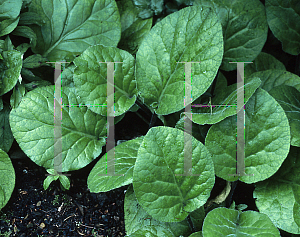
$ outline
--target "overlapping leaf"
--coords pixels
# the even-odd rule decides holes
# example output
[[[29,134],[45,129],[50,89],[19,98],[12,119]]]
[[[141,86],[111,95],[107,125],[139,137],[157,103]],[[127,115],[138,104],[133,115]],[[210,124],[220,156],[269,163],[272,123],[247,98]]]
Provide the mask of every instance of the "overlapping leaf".
[[[241,0],[230,0],[232,1],[216,0],[211,1],[205,0],[195,0],[193,5],[200,6],[208,6],[213,8],[223,27],[224,47],[224,55],[221,68],[228,71],[236,69],[236,64],[231,62],[248,62],[254,60],[261,51],[267,39],[268,25],[265,10],[263,4],[258,0],[249,0],[245,1]]]
[[[138,151],[138,154],[133,173],[133,186],[136,197],[142,208],[156,220],[168,222],[179,222],[184,220],[189,213],[204,205],[210,195],[214,182],[214,173],[213,164],[210,154],[203,144],[184,132],[175,128],[163,127],[152,127],[146,135]],[[192,160],[185,161],[193,167],[184,173],[184,164],[185,156],[189,155]],[[184,146],[185,136],[192,139],[192,147]]]
[[[300,52],[300,6],[299,1],[295,0],[288,1],[284,0],[266,0],[265,4],[266,8],[267,19],[269,26],[275,37],[279,39],[282,43],[282,49],[286,52],[293,55],[298,55]]]
[[[4,152],[8,152],[10,149],[12,145],[14,139],[9,123],[9,116],[10,110],[8,106],[4,106],[4,107],[0,112],[0,150],[1,148]]]
[[[22,0],[12,0],[8,1],[4,0],[0,0],[0,23],[1,21],[0,28],[0,37],[4,35],[6,35],[12,32],[17,26],[19,22],[19,16],[22,5]]]
[[[289,155],[276,174],[269,179],[262,182],[257,183],[256,187],[254,191],[253,196],[256,200],[256,205],[258,209],[261,213],[267,214],[274,224],[279,228],[290,233],[296,234],[300,234],[300,227],[296,224],[296,220],[299,221],[299,213],[295,213],[296,210],[299,210],[299,193],[300,179],[299,175],[300,163],[300,148],[291,146],[291,149]]]
[[[166,233],[163,236],[170,236],[171,237],[183,235],[184,236],[188,236],[191,232],[187,219],[180,222],[169,222],[171,223],[159,221],[151,217],[139,204],[135,196],[132,185],[130,185],[126,192],[124,203],[124,212],[125,226],[127,235],[136,234],[138,230],[145,230],[150,231],[153,235],[161,236],[159,233]]]
[[[214,237],[216,236],[220,237],[231,236],[241,237],[246,236],[260,236],[265,237],[269,236],[280,237],[279,231],[274,225],[268,216],[259,212],[251,211],[242,212],[234,210],[221,207],[213,210],[208,213],[204,221],[203,226],[202,232],[204,237]]]
[[[75,93],[75,88],[62,87],[62,103],[71,107],[64,106],[62,110],[61,131],[61,143],[54,147],[54,86],[47,86],[38,88],[27,93],[17,108],[13,109],[10,114],[10,125],[14,136],[20,147],[29,158],[37,164],[47,169],[54,168],[54,159],[61,164],[61,170],[57,170],[63,172],[80,169],[88,164],[94,159],[101,154],[102,148],[106,143],[106,117],[101,116],[94,113],[86,107],[73,106],[80,103]],[[55,151],[59,153],[58,157],[54,157],[54,149],[62,149]]]
[[[122,27],[121,39],[117,47],[126,50],[131,54],[135,54],[139,46],[144,38],[150,30],[152,26],[152,18],[146,19],[142,19],[138,16],[139,12],[137,8],[133,4],[132,0],[123,0],[122,2],[118,1],[117,3],[120,14],[121,25]]]
[[[137,95],[136,82],[134,76],[134,57],[126,51],[113,47],[106,47],[102,45],[96,45],[88,48],[81,56],[77,57],[74,61],[75,66],[73,79],[78,96],[79,96],[85,105],[90,105],[90,109],[94,112],[102,115],[103,116],[107,116],[107,94],[107,85],[112,83],[108,81],[107,64],[106,62],[122,62],[120,63],[115,63],[114,68],[115,68],[114,75],[114,101],[115,103],[113,111],[115,116],[120,116],[130,109],[135,103]]]
[[[245,156],[244,160],[245,166],[245,173],[252,176],[229,176],[236,173],[237,146],[236,141],[237,121],[235,116],[229,117],[210,128],[206,137],[205,144],[213,158],[216,175],[228,181],[233,181],[239,179],[246,183],[253,183],[264,180],[272,176],[278,170],[288,154],[290,146],[290,129],[288,120],[284,111],[277,101],[264,90],[259,88],[250,99],[245,106]]]
[[[22,66],[22,58],[23,56],[19,51],[15,50],[8,50],[1,53],[0,54],[0,80],[2,81],[2,85],[0,88],[0,96],[6,93],[11,90],[16,84],[19,78]]]
[[[299,92],[300,90],[300,77],[295,74],[292,73],[284,70],[272,69],[270,70],[260,71],[252,74],[251,76],[255,77],[259,77],[262,82],[261,83],[260,87],[268,92],[273,88],[277,86],[284,85],[292,86],[296,88]]]
[[[211,104],[204,107],[193,108],[192,113],[192,122],[202,125],[207,124],[214,124],[219,122],[227,117],[231,116],[235,114],[241,109],[243,105],[237,108],[237,94],[244,92],[244,102],[245,104],[254,93],[259,86],[261,82],[259,78],[255,77],[245,78],[245,84],[240,85],[238,89],[236,84],[231,85],[224,89],[224,88],[211,100]],[[189,117],[191,113],[184,112]]]
[[[223,41],[221,24],[218,22],[216,14],[209,8],[193,7],[187,7],[177,12],[170,14],[155,25],[143,41],[136,55],[136,77],[138,90],[145,104],[154,109],[156,114],[165,115],[179,111],[185,107],[184,101],[185,93],[185,64],[182,62],[202,62],[192,64],[192,87],[193,99],[195,100],[207,90],[211,84],[221,63],[223,52]]]
[[[88,177],[87,184],[90,191],[95,193],[102,192],[106,192],[132,183],[133,178],[133,167],[134,167],[137,155],[137,152],[143,140],[143,137],[138,137],[138,138],[122,143],[113,149],[112,149],[100,159],[91,171]],[[107,173],[107,168],[113,166],[117,175],[124,174],[124,176],[102,176]],[[113,155],[114,151],[114,163],[107,164],[107,155]]]
[[[121,30],[120,17],[116,3],[114,0],[94,0],[90,1],[80,0],[67,0],[63,1],[59,0],[33,0],[29,7],[29,12],[37,13],[42,16],[45,24],[41,26],[35,25],[30,25],[30,28],[34,31],[37,36],[36,45],[33,45],[32,50],[35,53],[40,54],[52,61],[62,61],[60,60],[72,61],[76,55],[81,53],[90,46],[97,44],[102,44],[108,46],[117,46],[121,35]]]
[[[284,110],[289,121],[290,128],[291,134],[291,145],[300,147],[300,91],[291,86],[283,85],[279,86],[277,86],[270,90],[270,95],[277,100],[277,101],[281,106]]]
[[[9,157],[4,151],[0,149],[0,198],[0,210],[6,205],[10,198],[14,189],[15,185],[15,172],[11,161]]]
[[[270,70],[271,69],[286,70],[286,69],[283,63],[281,62],[273,56],[264,52],[261,52],[255,59],[253,62],[254,63],[246,63],[245,66],[244,74],[245,78],[250,76],[253,73],[260,71]]]

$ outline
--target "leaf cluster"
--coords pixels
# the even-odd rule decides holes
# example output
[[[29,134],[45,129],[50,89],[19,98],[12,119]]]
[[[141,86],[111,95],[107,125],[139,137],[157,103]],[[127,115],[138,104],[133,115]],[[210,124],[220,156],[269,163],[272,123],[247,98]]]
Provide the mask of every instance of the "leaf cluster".
[[[297,1],[267,0],[263,3],[258,0],[186,0],[165,1],[161,0],[90,0],[46,0],[10,1],[0,0],[0,170],[0,210],[9,201],[15,185],[15,174],[11,159],[15,154],[23,153],[38,165],[44,167],[49,174],[44,183],[45,190],[58,179],[63,189],[69,189],[71,180],[65,173],[81,169],[100,157],[90,173],[87,182],[89,190],[94,193],[105,192],[128,185],[124,203],[125,223],[127,236],[246,236],[279,236],[282,231],[296,235],[300,234],[300,181],[299,177],[300,159],[300,58],[300,6]],[[139,114],[138,110],[143,110],[151,116],[147,134],[112,146],[111,138],[115,124],[126,118],[126,113],[131,112]],[[231,199],[237,181],[255,185],[253,196],[258,210],[251,210],[242,204],[236,205]],[[216,176],[226,181],[226,186],[214,198],[211,194],[216,182]],[[12,144],[15,139],[22,151],[13,151]],[[154,126],[158,118],[164,126]],[[292,71],[288,59],[295,61]],[[277,52],[271,49],[277,45],[281,46]],[[106,144],[106,151],[103,156],[103,148]]]

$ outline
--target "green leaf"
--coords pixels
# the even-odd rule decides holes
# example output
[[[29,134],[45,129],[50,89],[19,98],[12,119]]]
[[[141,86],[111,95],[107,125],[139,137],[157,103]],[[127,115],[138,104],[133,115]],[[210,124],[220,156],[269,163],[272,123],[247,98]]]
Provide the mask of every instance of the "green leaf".
[[[260,86],[260,87],[268,92],[274,87],[282,85],[286,85],[295,87],[299,92],[300,90],[300,77],[290,72],[284,70],[272,69],[273,70],[260,71],[252,74],[251,76],[260,78],[262,82]]]
[[[24,85],[27,91],[30,91],[35,89],[36,88],[46,86],[52,85],[49,81],[41,80],[39,81],[35,81],[28,83]]]
[[[24,54],[28,49],[30,46],[31,45],[27,43],[23,43],[21,44],[18,46],[17,46],[16,50],[20,52],[24,55]]]
[[[202,231],[200,231],[192,233],[189,237],[203,237]]]
[[[254,94],[249,100],[245,106],[245,156],[244,160],[245,164],[245,173],[254,176],[231,176],[228,174],[236,174],[236,155],[237,150],[236,137],[237,123],[236,116],[231,116],[220,122],[211,126],[206,137],[205,144],[212,155],[215,171],[217,176],[228,181],[240,180],[246,183],[255,183],[266,179],[270,177],[278,170],[288,154],[290,146],[290,129],[287,117],[283,109],[273,97],[268,94],[265,90],[258,88]]]
[[[138,17],[139,11],[133,4],[131,0],[124,0],[121,2],[117,2],[118,7],[120,14],[121,24],[122,30],[121,39],[118,45],[118,48],[123,49],[127,51],[132,54],[135,54],[142,41],[151,29],[152,25],[152,18],[148,19],[142,19]]]
[[[0,60],[0,80],[2,80],[2,86],[0,89],[0,95],[6,94],[8,92],[15,86],[19,78],[22,66],[22,57],[23,55],[18,51],[14,50],[10,50],[8,51],[3,51],[2,54],[3,60]]]
[[[293,191],[295,198],[295,203],[293,209],[293,214],[295,222],[298,226],[300,229],[300,186],[299,184],[297,185],[293,185],[292,188],[293,186]]]
[[[0,37],[4,35],[6,35],[10,33],[17,27],[19,20],[19,18],[15,18],[17,19],[11,19],[3,20],[0,25]]]
[[[22,78],[23,78],[29,81],[41,81],[44,80],[40,77],[34,74],[31,70],[24,68],[21,69],[21,74]]]
[[[300,163],[300,148],[291,146],[289,155],[288,156],[276,174],[269,179],[262,182],[257,183],[253,194],[258,210],[262,213],[267,214],[274,224],[277,227],[287,232],[295,234],[300,234],[300,228],[295,222],[299,217],[299,213],[295,215],[295,208],[297,211],[297,206],[299,202],[299,191],[300,179],[299,175]]]
[[[200,231],[202,228],[203,222],[205,218],[206,212],[205,214],[204,206],[201,206],[201,207],[190,213],[191,220],[194,227],[196,231]]]
[[[163,7],[164,1],[162,0],[132,0],[133,4],[139,8],[141,9],[139,16],[140,17],[144,19],[151,17],[152,17],[153,14],[158,15],[163,11],[164,5]]]
[[[265,4],[266,8],[267,20],[270,28],[272,32],[277,39],[281,41],[282,45],[282,49],[286,52],[293,55],[298,55],[300,52],[300,25],[298,24],[300,21],[300,6],[299,1],[295,0],[288,1],[282,0],[266,0]]]
[[[37,44],[32,49],[33,52],[49,59],[49,61],[73,61],[76,55],[81,53],[90,46],[98,44],[102,44],[108,46],[117,46],[120,39],[121,32],[120,18],[115,0],[94,0],[90,1],[80,0],[68,0],[64,1],[58,0],[33,0],[29,7],[29,12],[39,14],[45,22],[44,26],[30,25],[30,26],[37,36]]]
[[[224,55],[221,67],[221,69],[228,71],[235,70],[236,68],[236,64],[231,62],[242,62],[253,61],[261,51],[267,39],[268,28],[266,15],[264,5],[258,0],[250,0],[246,1],[240,0],[230,0],[232,1],[216,0],[211,1],[203,0],[195,0],[194,5],[197,6],[208,6],[213,8],[222,25],[224,41]]]
[[[193,122],[192,123],[192,133],[191,135],[202,143],[204,144],[205,140],[205,138],[210,127],[211,126],[207,124],[205,125],[199,125]],[[179,129],[183,131],[184,131],[184,123],[186,118],[185,117],[181,117],[177,122],[175,126],[175,128]]]
[[[244,74],[245,78],[250,76],[251,74],[259,71],[263,71],[271,69],[286,70],[286,69],[283,63],[278,60],[273,56],[269,54],[262,52],[261,52],[253,62],[254,63],[246,63],[245,66]]]
[[[4,0],[0,0],[0,23],[1,21],[0,28],[0,37],[4,35],[6,35],[12,32],[16,27],[19,21],[19,16],[22,4],[22,0],[12,0],[8,1]]]
[[[193,0],[175,0],[179,6],[180,5],[182,4],[189,5],[193,5]]]
[[[72,64],[68,66],[68,67],[64,69],[61,75],[61,86],[64,86],[75,87],[73,79],[74,69],[75,71],[75,66],[72,62]]]
[[[14,35],[21,36],[27,38],[31,39],[30,40],[30,44],[32,48],[36,47],[37,40],[37,36],[35,32],[28,26],[17,26],[15,30],[11,33]]]
[[[55,176],[49,175],[51,176],[47,176],[43,183],[44,190],[47,190],[51,183],[59,178],[57,177],[59,176]]]
[[[215,77],[223,56],[223,43],[221,26],[215,14],[210,8],[192,7],[187,7],[179,11],[169,15],[155,25],[151,30],[142,43],[136,55],[136,77],[138,90],[145,104],[153,108],[158,115],[165,115],[179,111],[185,107],[184,101],[185,93],[185,64],[176,62],[202,62],[192,64],[192,79],[193,101],[201,95],[208,89]]]
[[[59,178],[60,182],[64,188],[64,189],[69,190],[70,186],[70,180],[67,176],[63,175],[59,175]]]
[[[53,176],[57,176],[58,178],[58,174],[56,170],[54,169],[47,169],[47,172]],[[59,178],[55,179],[56,180]]]
[[[300,128],[300,91],[291,86],[283,85],[279,86],[277,86],[270,90],[269,93],[279,103],[284,110],[289,121],[290,128],[291,134],[291,145],[294,146],[300,147],[300,132],[299,134]]]
[[[17,108],[12,110],[10,114],[10,125],[14,136],[20,147],[29,158],[37,164],[47,169],[54,168],[54,85],[37,88],[27,93]],[[61,156],[55,157],[57,162],[62,162],[62,170],[59,172],[65,172],[73,170],[77,170],[84,167],[101,154],[102,148],[106,143],[106,118],[96,114],[85,107],[63,106],[62,111],[61,132],[62,136],[61,141],[61,148],[57,145],[57,149],[61,149]],[[63,105],[76,105],[80,103],[75,93],[75,88],[62,87],[62,101]]]
[[[114,109],[114,115],[119,116],[129,110],[135,103],[137,95],[136,82],[134,76],[135,63],[132,55],[125,51],[114,47],[106,47],[102,45],[97,45],[90,47],[74,60],[75,68],[73,77],[75,86],[77,93],[85,104],[92,105],[90,108],[93,112],[100,114],[103,116],[107,116],[107,106],[102,106],[107,104],[107,83],[111,83],[107,81],[107,62],[124,62],[122,63],[115,63],[114,68],[114,91],[115,89],[114,100],[115,104]],[[103,62],[105,63],[98,63]]]
[[[210,154],[204,145],[188,134],[184,134],[184,132],[175,128],[157,126],[159,127],[152,127],[145,136],[143,141],[138,151],[137,159],[133,171],[133,188],[138,201],[148,214],[157,220],[168,222],[178,222],[182,221],[187,217],[189,213],[204,205],[208,198],[215,181],[213,165]],[[192,161],[191,168],[184,174],[184,154],[191,156]],[[184,141],[186,136],[192,140],[192,148],[184,146]],[[196,176],[190,176],[189,171]]]
[[[46,63],[48,60],[48,59],[41,56],[42,55],[36,54],[34,55],[32,55],[26,58],[23,62],[23,68],[36,68],[42,66],[49,65]]]
[[[212,88],[213,84],[210,85],[210,86],[204,94],[203,94],[197,99],[193,102],[193,105],[198,104],[209,103],[209,97],[212,97],[220,93],[224,93],[223,92],[224,87],[227,87],[227,80],[225,76],[223,75],[221,71],[219,71],[218,74],[217,78],[215,78],[216,82],[215,89],[213,93],[214,93],[214,95],[210,94],[212,93]],[[181,119],[184,114],[183,113],[180,115]]]
[[[9,106],[4,106],[4,107],[0,112],[0,149],[6,152],[8,152],[10,149],[12,145],[14,139],[9,123],[9,116],[10,110]]]
[[[157,228],[154,226],[146,226],[148,227],[144,227],[144,229],[140,229],[131,234],[130,237],[158,237],[163,236],[170,237],[174,237],[174,235],[167,230],[166,230],[162,228]]]
[[[124,212],[125,227],[127,235],[136,234],[138,230],[147,230],[151,232],[155,236],[169,236],[173,237],[182,235],[187,237],[191,232],[187,219],[180,222],[169,222],[171,223],[159,221],[151,217],[139,204],[134,194],[132,185],[130,185],[126,192],[124,203]],[[157,233],[164,233],[162,232],[168,233],[165,235],[160,235]]]
[[[0,210],[6,205],[10,198],[14,189],[15,185],[15,181],[16,177],[15,176],[15,172],[11,161],[7,153],[0,149],[0,171],[1,169],[0,176]]]
[[[14,45],[13,45],[9,36],[8,35],[5,39],[3,46],[3,51],[7,51],[14,50]]]
[[[0,99],[0,111],[3,110],[3,100],[1,96]],[[1,86],[0,85],[0,87],[1,87]]]
[[[41,26],[45,25],[46,21],[44,21],[42,16],[39,14],[35,12],[24,12],[20,14],[20,18],[19,25],[30,25],[35,24]]]
[[[238,237],[247,236],[256,236],[267,237],[269,236],[280,237],[280,233],[278,229],[274,225],[267,215],[253,211],[240,212],[240,211],[220,207],[213,210],[208,213],[204,221],[202,232],[204,237],[212,237],[219,236],[217,237],[234,236]]]
[[[259,86],[261,82],[259,78],[255,77],[250,78],[245,78],[245,83],[237,89],[237,84],[230,85],[225,89],[223,88],[211,101],[211,105],[215,105],[212,108],[207,105],[204,107],[193,108],[191,113],[183,113],[189,116],[192,114],[192,122],[202,125],[207,124],[213,124],[217,123],[226,118],[236,114],[242,107],[237,107],[237,95],[244,89],[244,103],[246,103],[254,93]]]
[[[109,151],[98,161],[91,171],[88,177],[87,182],[89,190],[94,193],[105,192],[127,185],[132,183],[133,178],[133,170],[137,156],[137,152],[143,140],[143,136],[132,140],[122,143]],[[114,164],[115,174],[124,174],[124,176],[99,176],[102,174],[107,174],[107,154],[112,155],[115,151],[115,157]],[[108,166],[111,167],[112,163]]]
[[[150,7],[152,11],[153,11],[155,15],[157,15],[161,14],[161,11],[162,13],[164,7],[163,4],[164,4],[164,0],[151,0]]]

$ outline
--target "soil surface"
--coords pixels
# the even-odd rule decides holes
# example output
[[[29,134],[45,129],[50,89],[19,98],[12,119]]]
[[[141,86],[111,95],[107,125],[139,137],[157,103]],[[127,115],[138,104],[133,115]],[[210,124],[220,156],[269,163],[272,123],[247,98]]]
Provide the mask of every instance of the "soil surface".
[[[44,191],[43,182],[47,173],[45,169],[37,165],[25,155],[12,159],[16,175],[16,186],[9,202],[0,212],[0,236],[19,236],[23,237],[32,236],[102,236],[125,236],[124,211],[124,201],[125,193],[128,187],[126,186],[104,193],[90,193],[87,186],[87,178],[91,170],[100,158],[104,155],[106,151],[104,145],[102,154],[95,160],[87,166],[77,171],[67,172],[70,174],[71,186],[69,190],[63,191],[60,187],[59,181],[53,181],[48,189]],[[128,112],[123,119],[115,127],[115,141],[132,139],[137,136],[145,135],[148,129],[147,124],[134,113]],[[21,150],[15,140],[9,153]]]
[[[79,236],[115,237],[126,236],[124,218],[124,198],[128,186],[121,187],[117,189],[104,193],[90,193],[87,186],[87,177],[94,166],[102,156],[106,153],[105,146],[101,155],[87,166],[77,171],[67,172],[70,174],[71,186],[69,190],[63,191],[60,187],[59,181],[54,181],[46,191],[43,187],[43,182],[46,177],[46,169],[37,165],[24,154],[14,158],[10,153],[21,150],[15,140],[9,153],[16,173],[16,186],[9,202],[0,212],[0,236],[19,236],[23,237],[32,236],[64,236],[68,237]],[[123,119],[115,127],[115,141],[122,140],[129,140],[147,133],[148,129],[146,122],[141,119],[134,113],[128,112]],[[255,185],[249,185],[238,181],[236,187],[229,200],[228,207],[234,200],[236,204],[245,204],[249,207],[243,211],[251,210],[258,211],[253,198],[253,192]],[[226,185],[225,181],[217,177],[210,199],[214,198],[221,193]],[[281,237],[288,237],[292,235],[280,230]],[[150,122],[150,119],[142,110],[137,111]],[[162,126],[161,122],[158,118],[154,126]]]

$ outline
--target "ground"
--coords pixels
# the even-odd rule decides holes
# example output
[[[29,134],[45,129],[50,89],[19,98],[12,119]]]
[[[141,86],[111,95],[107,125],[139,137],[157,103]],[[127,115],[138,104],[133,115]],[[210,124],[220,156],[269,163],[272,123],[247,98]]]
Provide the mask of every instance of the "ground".
[[[87,182],[88,175],[93,167],[105,152],[105,146],[101,155],[86,167],[77,171],[70,172],[71,185],[70,190],[62,191],[58,181],[53,182],[46,191],[43,187],[43,182],[45,178],[46,170],[33,162],[25,155],[12,159],[13,164],[16,174],[16,185],[10,201],[0,212],[0,236],[18,236],[22,237],[33,236],[96,236],[100,237],[113,236],[125,236],[124,211],[124,199],[127,186],[104,193],[95,194],[88,191]],[[145,123],[138,116],[130,112],[115,126],[115,141],[131,139],[136,136],[145,135],[148,129]],[[11,151],[19,150],[18,144],[14,141]]]

